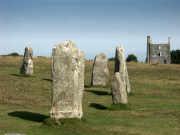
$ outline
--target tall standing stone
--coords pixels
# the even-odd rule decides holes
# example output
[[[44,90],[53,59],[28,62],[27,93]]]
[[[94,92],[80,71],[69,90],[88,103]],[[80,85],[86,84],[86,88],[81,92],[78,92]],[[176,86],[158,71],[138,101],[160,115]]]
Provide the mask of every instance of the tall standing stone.
[[[125,87],[125,85],[123,85],[124,83],[120,73],[118,72],[116,72],[114,76],[111,80],[111,86],[112,96],[113,104],[122,103],[122,104],[126,104],[128,102],[127,97],[127,93]]]
[[[94,61],[92,74],[91,83],[93,85],[97,85],[106,86],[108,80],[109,74],[109,72],[107,64],[106,55],[104,53],[100,53],[100,54],[96,56]]]
[[[130,87],[128,74],[126,65],[125,58],[124,50],[122,46],[117,46],[116,49],[115,64],[115,73],[118,72],[120,73],[120,77],[121,77],[123,84],[121,85],[125,85],[125,90],[126,88],[127,93],[130,93]]]
[[[50,112],[50,116],[56,118],[72,118],[76,117],[77,118],[81,118],[83,114],[82,109],[82,100],[84,85],[84,53],[76,48],[76,44],[73,42],[68,40],[63,42],[62,42],[54,46],[52,54],[52,107]]]
[[[26,47],[25,50],[24,55],[23,64],[20,70],[20,74],[25,74],[32,75],[33,73],[33,53],[32,48],[28,47]]]

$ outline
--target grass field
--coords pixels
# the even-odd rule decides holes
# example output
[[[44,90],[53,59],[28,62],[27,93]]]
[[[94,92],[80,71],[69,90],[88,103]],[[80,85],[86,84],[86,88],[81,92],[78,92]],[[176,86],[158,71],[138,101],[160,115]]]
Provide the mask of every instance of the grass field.
[[[78,134],[87,135],[100,135],[104,134],[111,135],[179,135],[180,131],[180,65],[170,64],[171,65],[136,63],[127,63],[128,70],[131,87],[131,92],[128,96],[128,105],[130,109],[117,111],[110,111],[107,109],[112,103],[112,98],[110,94],[110,88],[109,84],[105,87],[90,87],[91,74],[93,61],[86,61],[85,66],[85,88],[83,98],[83,121],[79,121],[75,123],[68,123],[59,127],[54,127],[43,125],[42,121],[48,117],[51,106],[51,58],[41,57],[34,58],[34,77],[24,77],[19,75],[23,57],[0,56],[0,134],[4,135],[6,133],[18,133],[30,135],[74,135]],[[110,78],[112,77],[114,69],[114,62],[108,62],[108,66],[110,71]]]

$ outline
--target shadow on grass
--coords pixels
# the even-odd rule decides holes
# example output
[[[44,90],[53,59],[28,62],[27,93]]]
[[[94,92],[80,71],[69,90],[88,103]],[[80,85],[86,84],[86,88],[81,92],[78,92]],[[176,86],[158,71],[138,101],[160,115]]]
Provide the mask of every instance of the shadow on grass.
[[[88,88],[92,86],[89,85],[84,85],[84,88]]]
[[[91,88],[89,87],[94,88],[109,88],[110,86],[108,85],[104,86],[98,85],[84,85],[84,88]]]
[[[92,103],[88,106],[91,107],[101,110],[106,110],[108,107],[95,103]]]
[[[49,116],[44,115],[36,113],[25,111],[13,111],[15,112],[11,112],[7,114],[14,117],[19,117],[19,118],[32,121],[37,122],[41,122],[45,120],[45,119],[49,117]]]
[[[35,76],[26,74],[10,74],[17,77],[31,77],[35,78]]]
[[[93,93],[97,95],[111,95],[107,92],[96,90],[85,90],[85,91]]]
[[[18,74],[10,74],[14,76],[20,77],[20,75]]]
[[[41,79],[43,80],[52,82],[52,79],[48,79],[44,78],[46,79]]]

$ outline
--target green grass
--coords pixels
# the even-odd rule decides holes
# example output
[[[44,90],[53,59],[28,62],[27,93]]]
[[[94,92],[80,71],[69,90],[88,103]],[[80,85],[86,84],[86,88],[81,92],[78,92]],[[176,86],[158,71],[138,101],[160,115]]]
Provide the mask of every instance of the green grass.
[[[34,75],[24,74],[10,74],[18,77],[34,77],[35,79],[35,76]]]
[[[130,110],[130,108],[128,104],[125,104],[120,103],[116,104],[112,104],[108,109],[109,111],[113,111],[124,110]]]
[[[76,118],[63,118],[61,119],[49,118],[50,117],[46,118],[43,122],[44,125],[55,127],[64,126],[65,127],[74,125],[83,124],[84,122],[88,122],[83,118],[80,119]]]
[[[180,65],[172,64],[168,65],[156,64],[132,63],[127,63],[128,70],[131,87],[131,93],[128,94],[128,106],[123,109],[121,105],[120,109],[115,111],[109,111],[109,108],[117,109],[120,106],[112,106],[112,97],[109,82],[106,87],[97,86],[99,87],[90,86],[93,61],[86,61],[85,68],[85,89],[83,95],[83,120],[71,119],[65,119],[60,121],[61,126],[48,126],[43,123],[45,121],[49,121],[49,112],[51,108],[51,58],[42,57],[34,58],[34,77],[20,77],[20,69],[22,65],[23,57],[0,56],[0,134],[11,133],[17,133],[31,135],[74,135],[78,134],[85,135],[144,135],[179,135],[180,129]],[[113,75],[114,71],[114,61],[108,62],[108,67],[110,71],[109,81]],[[54,123],[53,119],[51,122]]]

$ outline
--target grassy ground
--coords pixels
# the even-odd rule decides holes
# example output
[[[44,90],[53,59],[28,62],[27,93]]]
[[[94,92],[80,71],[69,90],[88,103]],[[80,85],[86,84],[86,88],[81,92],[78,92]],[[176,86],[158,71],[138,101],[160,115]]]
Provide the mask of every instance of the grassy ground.
[[[90,87],[91,74],[93,61],[86,61],[85,80],[85,87],[83,99],[83,121],[63,125],[59,127],[51,127],[42,124],[42,121],[48,117],[51,106],[51,58],[42,57],[34,58],[34,77],[24,77],[19,75],[20,68],[22,64],[23,57],[0,56],[0,134],[11,133],[18,133],[30,135],[54,135],[58,134],[65,135],[77,134],[88,135],[100,135],[104,134],[111,135],[157,135],[179,135],[180,131],[180,65],[170,64],[172,65],[151,64],[137,63],[127,63],[131,88],[131,92],[128,96],[129,105],[128,103],[129,110],[111,111],[107,109],[112,103],[112,98],[110,94],[110,90],[109,83],[107,87]],[[110,72],[111,79],[114,69],[114,62],[108,62],[108,65]]]

